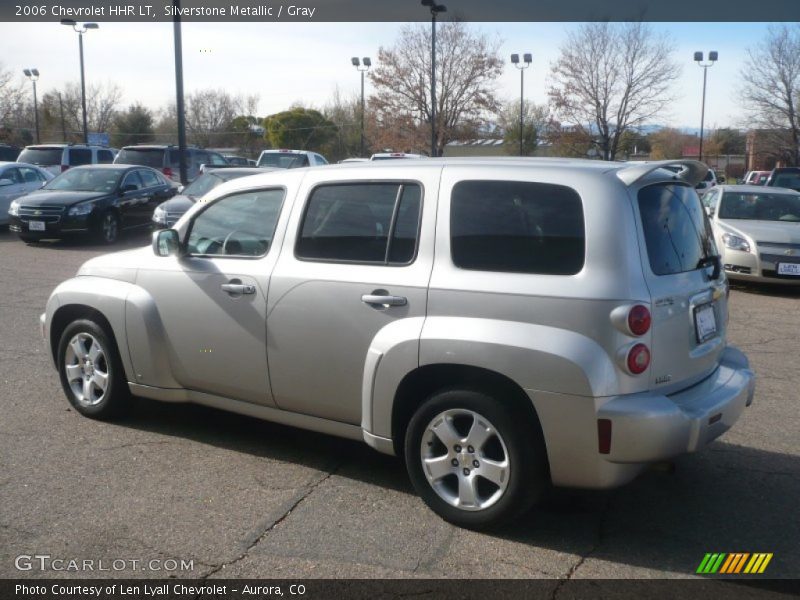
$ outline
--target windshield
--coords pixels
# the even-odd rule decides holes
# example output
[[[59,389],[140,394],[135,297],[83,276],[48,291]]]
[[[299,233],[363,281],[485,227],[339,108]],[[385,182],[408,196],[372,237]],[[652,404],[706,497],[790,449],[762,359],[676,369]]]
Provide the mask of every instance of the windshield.
[[[657,276],[684,272],[704,267],[707,259],[716,254],[709,222],[698,197],[694,189],[684,185],[658,184],[643,188],[638,195],[640,213],[651,269]]]
[[[156,148],[150,149],[129,149],[123,148],[119,153],[115,161],[118,164],[130,164],[147,166],[160,169],[164,166],[164,156],[165,150]]]
[[[754,193],[729,193],[724,194],[721,202],[718,215],[720,219],[736,219],[796,222],[800,221],[800,195],[788,194]]]
[[[59,147],[41,147],[37,148],[27,148],[22,151],[17,161],[32,164],[48,166],[53,165],[60,165],[61,163],[63,148]]]
[[[794,172],[783,172],[775,175],[771,184],[772,187],[781,187],[800,190],[800,173]]]
[[[106,169],[81,169],[72,169],[63,173],[50,181],[44,188],[50,190],[73,191],[83,191],[109,193],[115,190],[123,172],[118,170]]]
[[[208,192],[225,181],[227,181],[215,173],[205,173],[197,178],[183,190],[182,195],[193,197],[200,197],[204,195]]]
[[[258,167],[295,168],[309,166],[308,155],[303,154],[284,152],[271,152],[269,153],[263,153],[260,157],[258,163]]]

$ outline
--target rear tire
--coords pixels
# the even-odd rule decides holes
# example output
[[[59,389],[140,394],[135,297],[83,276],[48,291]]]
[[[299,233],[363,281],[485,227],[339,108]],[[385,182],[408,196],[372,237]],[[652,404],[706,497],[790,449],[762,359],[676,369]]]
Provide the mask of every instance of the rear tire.
[[[454,389],[435,393],[413,415],[406,432],[405,455],[408,472],[415,489],[429,507],[447,521],[466,528],[481,529],[498,525],[529,510],[548,486],[546,453],[539,424],[532,428],[528,419],[511,416],[510,410],[499,401],[486,393],[467,389]]]
[[[124,371],[116,346],[103,327],[88,319],[81,319],[73,322],[66,327],[59,342],[57,358],[60,378],[63,389],[71,405],[84,416],[101,420],[113,419],[125,413],[130,405],[131,398]]]
[[[119,218],[115,212],[111,211],[107,211],[100,216],[99,222],[97,228],[96,236],[99,242],[108,245],[115,244],[119,237],[119,231],[120,225]]]

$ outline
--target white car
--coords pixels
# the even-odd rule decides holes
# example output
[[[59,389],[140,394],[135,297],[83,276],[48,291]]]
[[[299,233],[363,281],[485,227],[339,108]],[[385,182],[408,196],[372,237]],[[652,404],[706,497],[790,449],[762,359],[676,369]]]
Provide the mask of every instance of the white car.
[[[14,162],[0,162],[0,224],[4,225],[9,223],[9,216],[8,212],[11,202],[16,199],[40,188],[53,177],[51,173],[34,165]]]
[[[257,167],[284,168],[296,168],[325,165],[329,164],[327,160],[321,155],[317,153],[303,150],[281,149],[271,149],[262,151],[257,162]]]
[[[372,161],[384,160],[405,159],[413,159],[426,158],[426,156],[420,154],[416,154],[397,152],[390,152],[388,153],[377,153],[372,155],[369,160]]]
[[[800,193],[793,190],[752,185],[718,186],[706,193],[702,200],[709,215],[716,243],[722,257],[723,268],[730,279],[778,283],[800,284]]]

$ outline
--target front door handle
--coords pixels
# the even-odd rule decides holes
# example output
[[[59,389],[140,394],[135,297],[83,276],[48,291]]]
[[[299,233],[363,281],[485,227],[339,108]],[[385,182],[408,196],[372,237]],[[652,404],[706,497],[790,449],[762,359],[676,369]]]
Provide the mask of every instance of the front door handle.
[[[221,289],[227,293],[232,294],[238,295],[251,294],[255,294],[256,290],[255,285],[246,284],[238,283],[227,283],[221,285]]]
[[[362,302],[370,305],[389,306],[403,306],[407,304],[407,297],[396,296],[385,294],[374,294],[366,294],[361,297]]]

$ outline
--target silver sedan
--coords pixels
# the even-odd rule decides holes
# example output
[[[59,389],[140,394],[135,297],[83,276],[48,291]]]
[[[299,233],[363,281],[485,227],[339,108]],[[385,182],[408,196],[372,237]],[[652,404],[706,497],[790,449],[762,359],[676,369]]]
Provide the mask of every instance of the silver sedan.
[[[8,210],[11,202],[15,199],[41,188],[45,183],[54,177],[51,173],[34,165],[15,162],[0,162],[0,225],[8,224],[9,220]]]
[[[732,279],[791,284],[800,284],[800,193],[789,189],[748,185],[717,186],[708,192],[702,199],[710,218],[716,243],[722,257],[722,262],[727,276]]]

